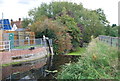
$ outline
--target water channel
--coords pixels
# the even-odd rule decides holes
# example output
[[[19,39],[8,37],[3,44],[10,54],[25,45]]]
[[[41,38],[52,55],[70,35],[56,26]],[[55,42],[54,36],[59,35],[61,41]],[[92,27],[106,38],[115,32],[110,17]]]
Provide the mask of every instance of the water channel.
[[[39,79],[43,80],[46,79],[56,79],[57,73],[61,70],[61,66],[65,64],[65,63],[76,62],[78,57],[79,56],[75,56],[59,55],[52,55],[54,56],[45,57],[37,60],[26,62],[21,63],[17,64],[9,65],[11,66],[2,67],[2,81],[10,80],[13,81],[11,80],[19,81],[23,81],[25,79],[29,80],[36,81]]]

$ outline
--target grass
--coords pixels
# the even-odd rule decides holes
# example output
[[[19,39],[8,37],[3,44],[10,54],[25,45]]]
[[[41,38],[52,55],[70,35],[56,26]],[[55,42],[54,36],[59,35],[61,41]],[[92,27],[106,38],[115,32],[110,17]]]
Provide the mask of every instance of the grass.
[[[101,42],[96,39],[93,39],[89,44],[84,53],[81,53],[81,57],[80,57],[78,62],[76,63],[69,63],[63,66],[62,67],[61,73],[60,71],[58,74],[57,79],[120,79],[118,75],[119,75],[118,70],[118,49],[114,47],[111,47],[105,43]]]
[[[67,55],[80,55],[86,51],[86,48],[78,48],[77,51],[66,54]]]

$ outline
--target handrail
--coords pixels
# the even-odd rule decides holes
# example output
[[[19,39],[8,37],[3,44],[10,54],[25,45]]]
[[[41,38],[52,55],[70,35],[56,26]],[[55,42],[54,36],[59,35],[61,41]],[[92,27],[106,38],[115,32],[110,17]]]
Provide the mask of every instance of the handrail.
[[[0,50],[9,50],[10,52],[10,41],[0,41]]]

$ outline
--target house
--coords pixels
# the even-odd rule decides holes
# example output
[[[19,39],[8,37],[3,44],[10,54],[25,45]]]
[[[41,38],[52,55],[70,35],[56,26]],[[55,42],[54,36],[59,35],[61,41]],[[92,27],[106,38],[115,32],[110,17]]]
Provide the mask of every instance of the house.
[[[11,18],[11,25],[13,28],[14,23],[17,27],[18,28],[22,28],[22,22],[20,17],[18,20],[19,21],[13,21]]]

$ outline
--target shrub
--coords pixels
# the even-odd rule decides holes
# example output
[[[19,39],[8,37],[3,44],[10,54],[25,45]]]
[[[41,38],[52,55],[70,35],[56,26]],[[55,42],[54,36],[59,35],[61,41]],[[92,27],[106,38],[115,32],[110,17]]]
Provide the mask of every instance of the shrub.
[[[31,25],[31,30],[35,32],[37,37],[39,38],[43,36],[44,35],[47,37],[51,38],[52,40],[53,38],[53,43],[54,53],[57,54],[67,53],[71,50],[72,46],[71,41],[71,35],[70,37],[69,33],[66,32],[67,28],[66,26],[63,26],[60,24],[47,18],[46,18],[42,20],[41,19],[35,22]]]

